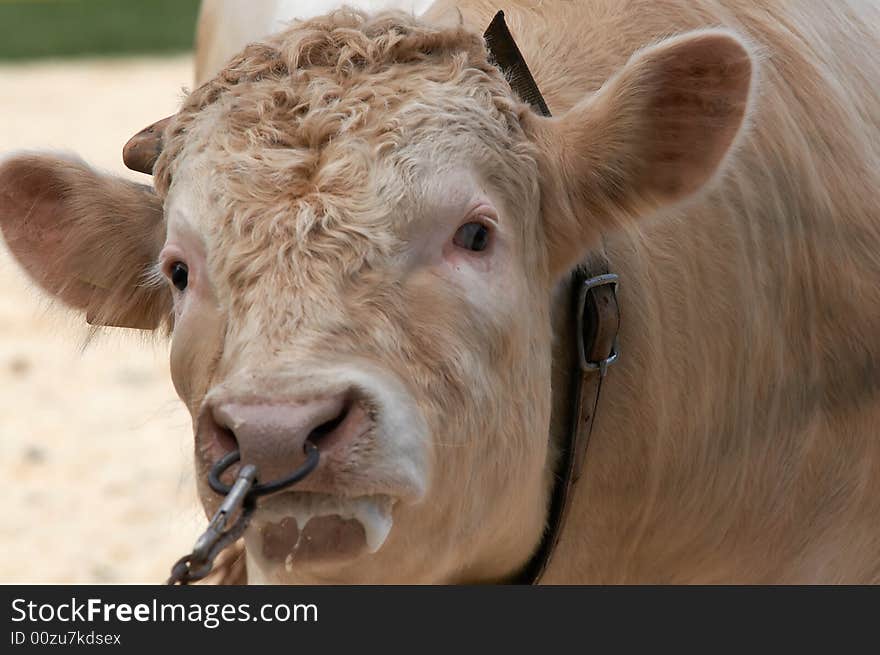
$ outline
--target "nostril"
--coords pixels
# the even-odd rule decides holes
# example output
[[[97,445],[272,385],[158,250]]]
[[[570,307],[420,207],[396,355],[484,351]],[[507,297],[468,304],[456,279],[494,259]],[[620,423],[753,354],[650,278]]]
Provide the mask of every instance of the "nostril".
[[[226,422],[216,417],[214,409],[209,407],[200,415],[196,437],[197,453],[198,458],[207,469],[214,467],[222,458],[239,449],[240,445],[234,432],[228,428]],[[236,474],[238,464],[226,471],[224,476],[226,484],[230,484]]]
[[[233,432],[229,429],[218,425],[214,435],[214,441],[218,449],[225,454],[238,449],[239,447],[237,440]]]
[[[203,446],[213,462],[217,460],[239,448],[239,442],[234,432],[228,426],[227,422],[216,416],[214,412],[208,411],[201,417],[199,431]]]
[[[311,430],[307,438],[310,441],[315,445],[327,445],[328,440],[335,431],[343,424],[349,413],[351,403],[347,401],[341,408],[338,414],[333,418],[319,425]]]

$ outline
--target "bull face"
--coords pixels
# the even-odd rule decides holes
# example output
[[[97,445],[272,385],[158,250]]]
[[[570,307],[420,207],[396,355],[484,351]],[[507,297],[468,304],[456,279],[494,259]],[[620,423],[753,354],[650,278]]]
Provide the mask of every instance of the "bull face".
[[[156,193],[98,175],[77,162],[35,157],[13,158],[0,169],[0,224],[13,253],[41,285],[100,324],[173,327],[171,365],[175,388],[192,413],[199,480],[216,460],[237,447],[265,481],[284,476],[302,463],[306,439],[318,446],[322,463],[303,483],[263,500],[246,535],[250,579],[265,582],[449,582],[505,579],[523,566],[540,539],[555,460],[547,442],[550,408],[550,299],[557,280],[612,226],[686,199],[713,177],[741,128],[751,85],[751,58],[739,39],[720,31],[704,31],[678,37],[637,54],[617,76],[558,119],[538,118],[519,102],[487,58],[480,36],[466,30],[433,28],[396,14],[372,19],[343,12],[305,23],[241,53],[217,78],[195,91],[163,129],[164,149],[155,164]],[[205,485],[201,496],[209,514],[219,500]]]
[[[504,517],[530,503],[533,535],[540,533],[548,392],[549,343],[546,288],[526,273],[543,268],[541,258],[524,267],[529,221],[477,172],[460,162],[417,160],[426,170],[405,179],[398,164],[369,158],[360,171],[348,165],[337,203],[323,194],[307,201],[298,196],[280,205],[274,191],[258,206],[246,180],[259,180],[262,173],[239,170],[242,197],[233,197],[221,175],[203,175],[216,152],[181,161],[167,198],[168,237],[158,261],[175,295],[172,376],[194,419],[200,479],[227,450],[240,447],[243,461],[257,463],[262,480],[281,478],[303,463],[303,442],[309,438],[321,451],[320,467],[293,490],[265,500],[246,538],[252,571],[268,571],[271,580],[301,580],[304,571],[345,568],[345,579],[378,579],[379,571],[407,568],[405,579],[422,579],[426,549],[405,546],[412,534],[431,534],[432,526],[474,522],[504,536]],[[451,537],[444,548],[456,562],[464,543]],[[218,497],[205,489],[203,498],[211,509]],[[539,365],[529,364],[533,348],[540,348]],[[530,316],[519,315],[524,305],[537,307]],[[535,214],[537,193],[525,197]],[[201,182],[213,179],[223,191]],[[487,511],[507,504],[506,512]],[[498,470],[487,478],[485,466]]]

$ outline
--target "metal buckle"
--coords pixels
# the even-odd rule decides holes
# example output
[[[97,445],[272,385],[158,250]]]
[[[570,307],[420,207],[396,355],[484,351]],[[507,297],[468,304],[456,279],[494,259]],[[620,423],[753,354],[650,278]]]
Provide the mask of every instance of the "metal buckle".
[[[609,273],[585,279],[582,283],[578,293],[577,312],[577,336],[578,350],[581,369],[583,372],[598,370],[600,375],[604,377],[608,367],[618,358],[618,342],[616,334],[613,342],[611,352],[608,357],[598,362],[588,361],[584,341],[584,316],[587,294],[594,288],[607,285],[613,285],[615,296],[617,290],[619,275]]]

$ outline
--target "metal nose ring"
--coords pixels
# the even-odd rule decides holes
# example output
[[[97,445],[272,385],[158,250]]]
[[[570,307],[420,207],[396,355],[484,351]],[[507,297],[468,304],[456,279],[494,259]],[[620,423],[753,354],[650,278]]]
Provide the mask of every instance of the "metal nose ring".
[[[266,495],[278,491],[298,482],[311,473],[319,463],[319,449],[311,442],[306,440],[303,448],[307,458],[303,464],[286,477],[260,484],[255,484],[250,490],[248,495],[255,497]],[[232,486],[226,484],[220,480],[220,476],[241,458],[240,450],[236,449],[218,460],[211,469],[208,476],[208,480],[212,490],[221,495],[228,495]]]

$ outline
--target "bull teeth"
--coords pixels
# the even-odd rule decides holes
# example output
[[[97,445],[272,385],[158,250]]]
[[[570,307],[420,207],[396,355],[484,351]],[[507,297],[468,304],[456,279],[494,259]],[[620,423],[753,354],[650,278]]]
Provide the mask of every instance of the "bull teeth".
[[[385,497],[376,497],[376,502],[368,502],[372,499],[366,497],[358,500],[362,500],[356,517],[364,527],[368,551],[374,553],[379,550],[386,540],[393,523],[391,512],[391,498]]]
[[[327,516],[338,516],[344,520],[355,519],[362,525],[365,534],[367,549],[371,554],[377,552],[385,542],[393,524],[392,509],[393,501],[389,496],[383,495],[363,496],[352,498],[345,498],[317,493],[293,493],[289,498],[277,497],[270,508],[260,509],[267,521],[279,521],[284,518],[293,518],[296,522],[300,537],[307,523],[314,517]]]

